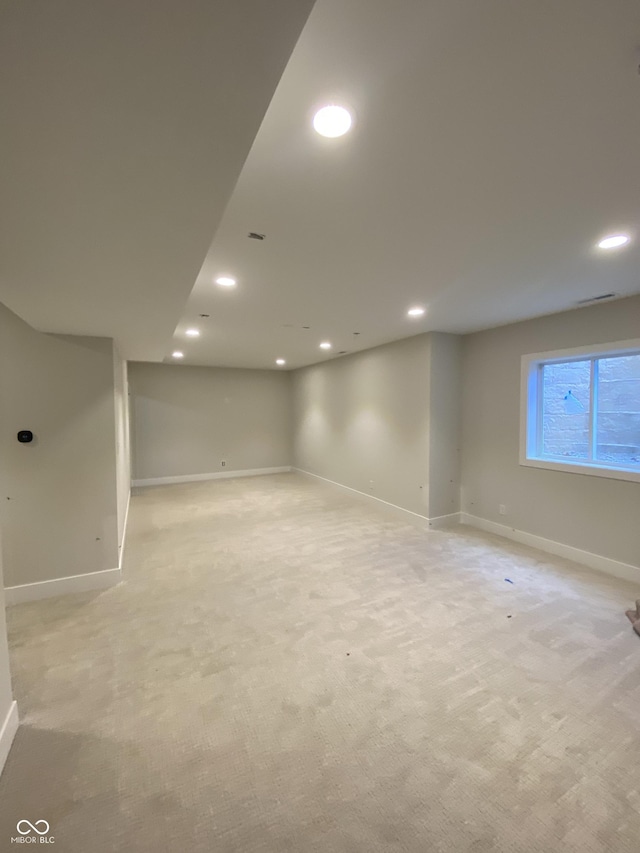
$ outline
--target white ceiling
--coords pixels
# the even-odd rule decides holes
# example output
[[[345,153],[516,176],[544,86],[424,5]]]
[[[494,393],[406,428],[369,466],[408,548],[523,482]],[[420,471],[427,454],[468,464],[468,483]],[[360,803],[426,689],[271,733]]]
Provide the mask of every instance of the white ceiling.
[[[317,0],[259,131],[167,354],[177,347],[189,363],[273,368],[276,356],[295,367],[332,357],[317,348],[325,338],[338,350],[352,351],[428,330],[465,332],[572,307],[578,300],[612,290],[621,295],[640,291],[640,53],[640,3],[634,0],[566,0],[554,2],[497,0]],[[356,127],[344,138],[327,141],[310,128],[314,107],[334,99],[355,109]],[[636,231],[637,242],[616,254],[593,251],[595,240],[619,229]],[[211,283],[221,271],[238,276],[236,291],[221,290]],[[407,320],[405,310],[415,303],[429,307],[423,320]],[[202,329],[199,340],[184,339],[184,330],[191,325]],[[248,231],[267,233],[264,243],[247,239]]]
[[[43,331],[115,337],[125,357],[155,360],[162,358],[278,81],[311,8],[312,0],[93,0],[11,1],[0,8],[0,300],[34,326]]]
[[[0,92],[3,120],[0,190],[0,300],[42,331],[113,336],[128,359],[159,361],[181,348],[187,363],[271,368],[280,355],[293,367],[429,330],[464,332],[572,307],[578,300],[612,290],[621,295],[640,292],[640,4],[635,0],[429,0],[318,0],[291,55],[312,0],[96,0],[6,4],[0,29]],[[314,108],[330,100],[342,101],[356,112],[356,127],[341,140],[322,139],[310,128]],[[621,229],[636,233],[636,242],[616,254],[593,250],[597,238]],[[238,288],[223,291],[211,282],[222,271],[238,277]],[[427,306],[425,318],[409,321],[405,310],[415,303]],[[329,356],[317,348],[323,338],[335,344]],[[200,339],[184,338],[188,326],[200,327]],[[248,231],[266,232],[265,242],[248,240]]]

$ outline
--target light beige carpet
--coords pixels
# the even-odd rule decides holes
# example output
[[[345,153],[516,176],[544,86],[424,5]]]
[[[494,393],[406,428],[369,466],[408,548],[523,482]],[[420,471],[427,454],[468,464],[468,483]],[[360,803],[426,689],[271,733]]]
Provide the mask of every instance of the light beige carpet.
[[[17,606],[9,611],[14,683],[23,723],[0,782],[0,850],[7,850],[18,819],[48,820],[58,853],[156,852],[241,853],[414,853],[503,851],[507,853],[636,853],[640,848],[640,642],[623,614],[639,589],[527,548],[463,528],[450,532],[425,532],[359,500],[292,474],[147,489],[133,498],[125,565],[126,583],[110,590]]]

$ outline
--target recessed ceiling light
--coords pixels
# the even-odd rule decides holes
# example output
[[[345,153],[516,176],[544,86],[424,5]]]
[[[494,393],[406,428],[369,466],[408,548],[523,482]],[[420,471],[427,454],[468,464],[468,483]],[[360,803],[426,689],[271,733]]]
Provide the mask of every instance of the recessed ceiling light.
[[[176,359],[180,359],[184,357],[184,353],[180,351],[175,351],[172,353],[172,357]]]
[[[276,359],[276,364],[279,365],[285,365],[286,363],[286,361],[284,359],[280,358],[278,359]]]
[[[598,247],[602,249],[612,249],[621,247],[630,241],[630,237],[625,234],[617,234],[615,235],[610,235],[604,238],[598,243]]]
[[[228,276],[221,276],[216,279],[216,283],[221,286],[226,287],[232,287],[236,285],[236,279],[232,277]]]
[[[326,137],[333,138],[341,136],[348,132],[352,125],[352,117],[348,110],[343,107],[336,105],[328,105],[317,111],[313,119],[313,127],[319,134]]]
[[[200,332],[198,329],[194,328],[190,328],[186,330],[185,334],[189,337],[198,337],[200,336]]]
[[[332,345],[331,344],[330,342],[326,341],[322,342],[321,342],[319,346],[323,349],[330,349]]]
[[[424,315],[425,309],[421,307],[416,306],[411,308],[407,311],[407,315],[411,317],[418,317]]]

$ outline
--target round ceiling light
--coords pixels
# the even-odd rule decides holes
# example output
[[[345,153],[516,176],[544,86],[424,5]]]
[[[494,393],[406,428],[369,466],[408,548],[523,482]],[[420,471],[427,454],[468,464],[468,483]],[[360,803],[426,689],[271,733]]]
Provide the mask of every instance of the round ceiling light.
[[[180,351],[174,351],[171,356],[175,359],[181,359],[184,357],[184,353]]]
[[[185,334],[189,337],[198,337],[200,336],[200,332],[198,329],[194,328],[190,328],[186,330]]]
[[[331,348],[331,343],[327,341],[325,341],[320,343],[320,348],[327,350]]]
[[[350,113],[346,108],[336,105],[329,105],[322,108],[315,113],[313,120],[313,126],[317,133],[323,136],[330,138],[340,137],[348,132],[352,125],[352,117]]]
[[[418,317],[424,315],[425,309],[421,307],[416,306],[411,308],[406,312],[409,317]]]
[[[625,245],[630,241],[630,237],[625,234],[618,234],[614,235],[610,235],[604,238],[598,243],[598,247],[602,249],[610,249],[619,248]]]
[[[221,276],[216,279],[216,284],[225,287],[233,287],[237,284],[236,279],[230,276]]]
[[[276,359],[276,364],[281,366],[286,364],[286,362],[284,359],[280,358]]]

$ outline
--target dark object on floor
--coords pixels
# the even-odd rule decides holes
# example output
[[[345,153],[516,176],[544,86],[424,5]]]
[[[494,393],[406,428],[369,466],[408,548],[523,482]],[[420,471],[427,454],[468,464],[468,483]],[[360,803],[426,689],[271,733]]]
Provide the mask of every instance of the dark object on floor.
[[[626,615],[632,624],[635,632],[640,636],[640,599],[635,601],[636,609],[634,610],[627,610]]]
[[[511,615],[507,615],[507,619],[508,617],[509,619],[513,617]]]
[[[504,581],[509,583],[512,584],[514,583],[511,579],[507,578],[504,579]]]

